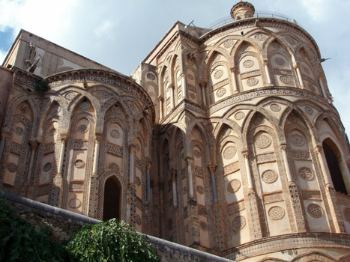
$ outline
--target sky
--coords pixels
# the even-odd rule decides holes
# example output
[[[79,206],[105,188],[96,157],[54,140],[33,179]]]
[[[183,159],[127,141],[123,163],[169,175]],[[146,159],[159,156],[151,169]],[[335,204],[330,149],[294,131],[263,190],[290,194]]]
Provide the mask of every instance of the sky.
[[[9,47],[21,28],[31,32],[125,74],[130,75],[133,71],[177,20],[187,24],[193,21],[196,26],[209,27],[228,17],[230,9],[237,0],[178,0],[174,1],[166,0],[105,0],[101,1],[91,0],[0,0],[0,63],[2,62]],[[348,26],[350,22],[350,0],[251,0],[258,12],[279,14],[294,19],[314,37],[320,48],[323,58],[331,58],[322,64],[328,80],[328,84],[334,99],[334,103],[339,111],[348,135],[350,131],[350,92],[346,85],[350,82],[350,36]]]

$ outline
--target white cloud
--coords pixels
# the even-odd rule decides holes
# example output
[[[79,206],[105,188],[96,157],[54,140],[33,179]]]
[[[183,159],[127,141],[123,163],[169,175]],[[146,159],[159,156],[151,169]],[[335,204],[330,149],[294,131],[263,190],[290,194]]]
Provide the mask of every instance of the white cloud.
[[[11,27],[15,29],[15,33],[16,35],[21,28],[29,30],[36,34],[53,39],[58,39],[63,36],[66,31],[72,26],[71,20],[80,0],[63,0],[57,1],[35,0],[25,0],[21,1],[17,0],[0,0],[0,27],[7,26]]]

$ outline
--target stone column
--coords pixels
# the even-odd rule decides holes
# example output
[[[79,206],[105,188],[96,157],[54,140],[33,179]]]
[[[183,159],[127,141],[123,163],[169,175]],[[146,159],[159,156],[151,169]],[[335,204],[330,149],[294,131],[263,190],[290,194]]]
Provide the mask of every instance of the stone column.
[[[247,183],[248,189],[253,189],[253,186],[251,174],[249,163],[248,152],[249,151],[246,150],[242,151],[242,154],[244,158],[245,169],[246,171]]]
[[[170,85],[169,87],[171,90],[171,108],[174,109],[175,107],[175,87],[174,85]]]
[[[264,60],[264,68],[266,76],[267,82],[268,85],[272,85],[271,77],[270,74],[268,66],[268,60]]]
[[[160,119],[163,119],[164,115],[164,104],[163,106],[164,102],[164,98],[161,96],[158,97],[159,102],[160,110],[159,109]]]
[[[286,173],[288,183],[289,183],[293,181],[290,169],[287,155],[286,148],[287,147],[286,144],[282,144],[281,147],[282,158],[283,160]]]
[[[247,201],[248,205],[247,205],[250,216],[249,221],[250,219],[250,236],[252,240],[254,239],[258,239],[262,238],[263,235],[261,222],[259,212],[258,200],[254,189],[253,186],[252,176],[249,163],[249,154],[248,150],[243,150],[242,153],[244,160],[246,174],[247,180],[247,197],[248,197]]]
[[[302,77],[299,67],[297,64],[294,64],[293,66],[297,73],[298,78],[300,85],[301,88],[304,89],[305,89],[305,88]]]
[[[210,175],[212,188],[213,198],[213,203],[216,203],[217,201],[217,194],[216,187],[215,172],[216,166],[212,165],[209,165],[208,167]]]
[[[129,147],[129,172],[130,170],[129,177],[129,182],[130,184],[134,184],[135,176],[135,151],[136,149],[134,144],[131,144]]]
[[[235,93],[239,92],[239,90],[237,82],[237,78],[236,76],[237,72],[236,67],[231,67],[230,70],[232,74],[231,74],[233,86],[233,88],[232,92]]]
[[[186,159],[187,165],[188,178],[189,194],[189,198],[192,199],[194,198],[194,193],[193,182],[192,165],[193,159],[191,157],[187,157]]]
[[[204,82],[202,82],[198,85],[200,85],[202,97],[203,105],[205,108],[207,105],[206,92],[206,88],[207,84]]]
[[[31,187],[33,187],[33,183],[34,181],[33,177],[35,165],[34,165],[38,147],[39,144],[38,141],[32,140],[30,142],[31,150],[29,166],[27,176],[23,182],[24,182],[24,186],[23,190],[27,191],[26,192],[25,195],[30,194],[29,189]]]
[[[177,174],[176,173],[176,169],[171,169],[172,186],[173,199],[173,203],[174,207],[177,207],[178,206],[177,199],[177,187],[176,178]]]
[[[100,134],[96,134],[95,140],[94,151],[94,158],[92,169],[92,175],[90,179],[90,184],[88,187],[89,192],[88,193],[88,204],[87,202],[88,210],[88,216],[92,217],[97,218],[98,214],[98,189],[99,185],[98,176],[98,167],[100,156],[100,144],[102,139],[102,135]]]
[[[336,193],[334,189],[333,183],[331,178],[326,160],[323,149],[322,145],[316,145],[315,150],[316,156],[317,154],[317,159],[320,165],[322,173],[325,183],[325,190],[327,201],[329,205],[330,209],[330,214],[328,214],[328,218],[332,220],[334,225],[335,233],[343,233],[345,232],[345,228],[340,211],[337,206],[337,202]]]
[[[131,143],[129,143],[129,177],[128,190],[127,197],[128,201],[126,213],[126,222],[133,225],[136,222],[132,219],[135,212],[135,196],[136,198],[135,189],[135,162],[136,148],[135,144]]]
[[[92,172],[93,176],[96,176],[98,171],[97,168],[98,170],[99,155],[100,145],[101,137],[100,135],[96,135],[95,144],[94,153],[94,157],[93,170]]]
[[[151,195],[152,197],[151,190],[151,176],[150,178],[151,163],[149,159],[146,165],[146,199],[147,203],[151,202]]]
[[[297,185],[293,179],[288,160],[287,153],[286,148],[287,150],[287,145],[285,144],[281,144],[281,150],[282,158],[284,165],[288,186],[290,201],[292,208],[293,214],[293,218],[290,217],[290,220],[292,231],[297,232],[306,232],[306,223],[304,217],[302,206],[300,198],[300,193]]]

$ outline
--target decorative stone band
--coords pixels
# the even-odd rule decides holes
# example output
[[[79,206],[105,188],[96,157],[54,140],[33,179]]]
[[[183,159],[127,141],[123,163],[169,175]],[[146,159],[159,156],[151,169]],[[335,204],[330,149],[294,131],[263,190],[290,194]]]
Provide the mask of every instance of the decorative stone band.
[[[319,96],[315,96],[315,93],[297,88],[289,87],[287,88],[270,87],[266,88],[261,88],[254,90],[250,91],[242,92],[236,95],[228,97],[227,99],[223,100],[218,103],[211,106],[209,110],[210,115],[221,109],[244,101],[249,100],[260,97],[269,96],[287,96],[302,97],[303,99],[308,98],[313,100],[317,97],[317,100],[328,104],[327,100],[323,97]]]
[[[249,258],[256,257],[262,255],[276,252],[280,252],[286,250],[311,248],[309,249],[323,248],[326,252],[327,248],[336,248],[347,249],[350,253],[350,235],[346,234],[318,233],[298,233],[296,234],[289,234],[266,238],[253,241],[225,251],[223,255],[227,258],[232,259],[238,261]]]

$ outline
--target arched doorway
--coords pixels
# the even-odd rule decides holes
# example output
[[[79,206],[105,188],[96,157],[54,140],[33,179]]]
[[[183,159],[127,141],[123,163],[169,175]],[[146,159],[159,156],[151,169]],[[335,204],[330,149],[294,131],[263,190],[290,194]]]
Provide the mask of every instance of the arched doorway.
[[[334,188],[336,191],[342,193],[347,194],[347,192],[343,177],[341,170],[340,161],[341,157],[338,149],[334,143],[329,139],[326,139],[323,143],[323,147],[328,167],[330,173]]]
[[[113,176],[113,177],[108,178],[105,183],[104,195],[103,210],[103,220],[108,220],[114,218],[116,218],[120,220],[121,198],[121,187],[120,183],[117,178]]]

